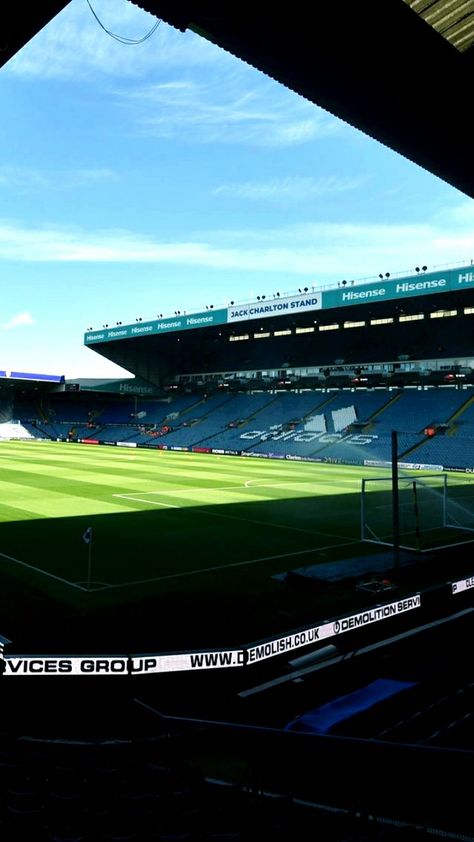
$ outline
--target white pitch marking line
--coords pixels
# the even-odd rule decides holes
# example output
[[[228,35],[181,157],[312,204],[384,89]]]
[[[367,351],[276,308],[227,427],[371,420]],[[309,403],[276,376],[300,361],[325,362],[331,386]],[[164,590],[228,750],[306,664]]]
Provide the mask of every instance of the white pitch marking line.
[[[84,591],[87,589],[78,584],[51,573],[43,570],[23,561],[19,560],[4,553],[0,552],[0,556],[17,564],[32,570],[37,573],[47,577],[61,582],[71,587]]]
[[[313,548],[292,552],[242,561],[224,565],[203,568],[196,570],[187,571],[139,580],[130,581],[106,586],[106,588],[100,588],[101,591],[108,588],[115,589],[129,587],[154,582],[158,582],[170,579],[181,578],[210,572],[221,571],[236,567],[245,566],[278,559],[319,552],[326,549],[334,549],[353,545],[360,542],[356,541],[352,541],[339,544],[333,544],[321,547]]]
[[[234,491],[245,488],[242,484],[235,484],[237,485],[229,486],[196,487],[185,489],[175,489],[159,491],[154,491],[140,492],[149,495],[179,495],[189,493],[212,491],[213,492],[217,491],[232,490]],[[114,493],[112,496],[117,497],[123,497],[123,494]]]
[[[278,487],[287,487],[289,483],[285,482],[274,483],[261,480],[248,480],[244,483],[246,488],[255,488]],[[308,485],[316,485],[316,482],[304,481],[298,481],[294,480],[296,481],[291,481],[291,484]]]
[[[178,509],[183,507],[174,504],[164,503],[162,502],[145,499],[135,496],[124,494],[113,494],[114,497],[122,498],[130,500],[134,502],[142,502],[147,504],[158,505],[171,508]],[[143,493],[148,493],[147,491]],[[153,491],[149,493],[154,493]]]
[[[92,585],[97,586],[92,589],[96,590],[102,590],[112,586],[108,583],[100,582],[95,582],[95,581],[91,583]],[[80,587],[82,587],[79,581],[73,584],[75,584]],[[84,585],[88,585],[87,581],[84,581]],[[84,591],[85,589],[89,590],[89,588],[82,588]]]
[[[288,480],[284,482],[268,482],[263,480],[259,480],[249,480],[245,482],[245,487],[250,488],[282,487],[288,487],[288,485],[301,485],[321,488],[321,483],[318,483],[313,480]],[[357,481],[353,480],[349,480],[342,483],[351,487],[357,485]],[[324,486],[324,491],[327,491],[326,486]],[[339,480],[338,485],[340,484],[341,480]]]
[[[185,489],[175,489],[158,491],[141,492],[148,495],[177,495],[179,496],[183,494],[210,491],[214,492],[219,491],[227,491],[225,490],[235,491],[246,488],[286,487],[288,486],[288,482],[274,483],[269,483],[257,480],[249,480],[242,484],[236,484],[232,486],[224,486],[196,487]],[[290,484],[317,486],[318,484],[313,481],[296,481]],[[111,496],[118,497],[122,497],[127,495],[115,493]],[[261,485],[253,485],[258,482]]]
[[[342,536],[330,533],[282,524],[266,522],[254,519],[242,518],[238,516],[207,511],[203,509],[193,507],[193,511],[201,514],[224,519],[231,519],[246,523],[252,523],[265,526],[266,527],[283,529],[300,532],[313,535],[320,535],[326,537],[340,538]],[[134,501],[176,509],[184,508],[175,504],[164,503],[159,501],[147,500],[129,495],[123,495],[115,494],[116,497],[120,497]],[[352,541],[348,543],[358,543],[358,541]]]

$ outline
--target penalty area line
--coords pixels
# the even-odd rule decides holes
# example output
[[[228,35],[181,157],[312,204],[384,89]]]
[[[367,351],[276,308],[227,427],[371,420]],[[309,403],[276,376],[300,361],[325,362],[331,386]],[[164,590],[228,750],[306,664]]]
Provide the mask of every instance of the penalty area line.
[[[142,502],[150,505],[159,505],[170,508],[178,509],[183,507],[174,504],[164,503],[162,502],[145,499],[135,496],[124,494],[113,494],[113,497],[116,497],[130,500],[133,502]],[[148,492],[151,493],[158,493],[156,492]]]
[[[233,568],[251,565],[264,562],[294,557],[306,554],[317,553],[325,550],[341,548],[347,546],[353,546],[360,541],[350,541],[338,544],[334,544],[286,553],[256,558],[224,565],[220,565],[176,573],[168,574],[162,576],[152,577],[140,580],[128,581],[124,583],[111,584],[99,590],[116,589],[180,578],[197,575],[210,572],[223,571]]]
[[[176,489],[170,489],[158,491],[141,492],[137,492],[137,494],[142,493],[148,495],[176,495],[180,496],[183,494],[194,493],[202,491],[205,492],[227,491],[225,490],[235,491],[244,488],[243,484],[239,483],[231,486],[210,486]],[[139,499],[129,494],[114,493],[112,497],[124,497],[127,499]]]
[[[0,553],[0,557],[8,560],[18,565],[31,570],[38,574],[58,581],[68,586],[79,590],[85,592],[86,589],[79,584],[72,582],[57,575],[43,570],[25,562],[1,552]]]
[[[342,537],[333,533],[323,532],[319,530],[308,529],[279,523],[262,521],[257,519],[238,517],[240,516],[208,511],[209,510],[205,509],[192,507],[193,513],[197,513],[217,518],[234,520],[248,524],[251,523],[274,529],[283,529],[289,531],[295,531],[316,536],[317,535],[334,538]],[[175,509],[182,509],[187,507],[153,500],[146,500],[135,496],[124,494],[115,494],[112,496],[128,499],[134,502],[142,502],[148,505],[160,506]],[[358,543],[358,541],[351,541],[348,543]]]
[[[321,486],[321,483],[314,480],[290,480],[283,482],[272,482],[256,479],[249,479],[244,484],[245,487],[251,489],[279,487],[298,486],[309,486],[318,489],[323,488],[322,494],[327,490],[326,486]],[[357,481],[351,479],[346,481],[340,479],[337,485],[341,485],[353,487],[357,487]]]

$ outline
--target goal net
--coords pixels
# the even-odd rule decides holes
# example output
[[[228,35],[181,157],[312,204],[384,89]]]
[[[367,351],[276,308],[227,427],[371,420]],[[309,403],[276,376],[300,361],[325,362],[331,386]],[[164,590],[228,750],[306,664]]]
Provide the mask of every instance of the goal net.
[[[474,541],[474,481],[460,474],[460,479],[450,477],[444,473],[414,475],[398,475],[398,535],[394,534],[397,530],[397,520],[394,516],[396,496],[392,491],[392,480],[391,476],[366,478],[362,480],[361,497],[361,539],[365,541],[392,547],[398,545],[402,549],[422,552]]]

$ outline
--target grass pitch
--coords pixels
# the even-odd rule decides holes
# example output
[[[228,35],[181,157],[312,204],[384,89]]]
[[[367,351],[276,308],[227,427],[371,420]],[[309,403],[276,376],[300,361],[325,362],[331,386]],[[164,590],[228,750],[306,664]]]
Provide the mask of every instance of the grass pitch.
[[[58,626],[64,645],[84,647],[84,640],[93,636],[98,647],[111,646],[124,635],[142,643],[142,651],[175,649],[188,644],[221,646],[272,633],[275,628],[291,628],[317,619],[314,591],[307,589],[294,594],[273,576],[309,564],[360,555],[360,479],[372,470],[365,468],[151,450],[89,446],[48,442],[0,442],[0,561],[3,583],[0,605],[3,617],[0,633],[15,640],[30,635],[52,641],[55,651],[59,651]],[[90,528],[93,542],[86,544],[82,535]]]
[[[64,443],[3,442],[0,447],[1,483],[1,553],[43,572],[45,581],[56,576],[72,586],[87,587],[89,547],[82,541],[86,529],[92,528],[91,589],[121,588],[178,577],[197,577],[201,571],[224,569],[232,565],[257,565],[271,560],[358,540],[358,493],[360,486],[360,470],[325,466],[170,452],[77,446]]]

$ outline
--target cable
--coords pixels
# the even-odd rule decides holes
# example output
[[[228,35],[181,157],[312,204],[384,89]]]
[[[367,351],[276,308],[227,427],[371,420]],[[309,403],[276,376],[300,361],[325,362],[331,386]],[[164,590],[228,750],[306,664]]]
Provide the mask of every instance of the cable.
[[[114,33],[105,27],[92,7],[90,0],[86,0],[87,3],[95,19],[100,26],[109,36],[123,44],[128,45],[137,45],[142,43],[152,36],[162,21],[158,19],[146,35],[139,39],[131,39]]]

